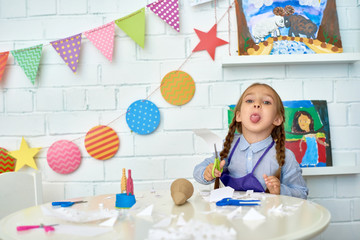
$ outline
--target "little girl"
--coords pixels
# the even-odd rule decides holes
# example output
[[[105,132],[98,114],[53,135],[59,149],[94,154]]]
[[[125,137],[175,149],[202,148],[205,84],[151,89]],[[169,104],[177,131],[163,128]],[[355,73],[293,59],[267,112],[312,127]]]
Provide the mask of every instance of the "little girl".
[[[285,148],[284,113],[284,108],[281,99],[274,89],[265,84],[255,83],[246,89],[240,98],[234,110],[234,117],[230,125],[220,156],[221,162],[219,167],[223,168],[223,172],[215,170],[214,175],[219,178],[225,186],[229,186],[239,191],[253,190],[257,192],[269,192],[272,194],[281,194],[307,199],[308,190],[302,175],[301,169],[292,152]],[[196,180],[203,184],[210,184],[215,181],[212,175],[212,171],[214,160],[214,156],[206,159],[195,167],[193,175]],[[235,134],[236,129],[240,134]]]

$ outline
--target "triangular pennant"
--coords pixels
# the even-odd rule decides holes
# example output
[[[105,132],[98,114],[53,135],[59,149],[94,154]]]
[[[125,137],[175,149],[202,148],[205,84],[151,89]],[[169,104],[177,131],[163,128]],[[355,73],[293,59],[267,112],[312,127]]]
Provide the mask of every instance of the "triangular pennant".
[[[9,53],[10,52],[1,52],[0,55],[0,83],[5,69],[5,68]]]
[[[112,22],[97,28],[84,32],[84,34],[93,44],[96,48],[100,50],[103,55],[111,62],[112,60],[113,51],[114,37],[114,30],[115,26],[114,22]]]
[[[173,28],[178,32],[180,31],[179,18],[179,9],[178,0],[159,0],[159,1],[148,4],[147,7]]]
[[[81,33],[76,35],[56,41],[50,42],[51,44],[58,53],[63,59],[73,72],[76,73],[78,64],[79,54],[80,56],[81,40]]]
[[[130,37],[140,46],[144,49],[145,31],[145,8],[143,8],[125,17],[115,20],[116,25],[120,28]]]
[[[24,71],[27,77],[31,80],[32,84],[34,85],[37,74],[41,56],[42,52],[42,44],[36,46],[28,48],[17,50],[10,51],[20,66]]]

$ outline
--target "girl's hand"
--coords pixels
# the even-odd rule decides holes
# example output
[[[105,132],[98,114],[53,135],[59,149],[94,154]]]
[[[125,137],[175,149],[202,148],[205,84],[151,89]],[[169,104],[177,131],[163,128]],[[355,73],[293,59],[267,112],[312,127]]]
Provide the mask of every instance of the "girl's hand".
[[[204,172],[204,176],[205,180],[210,181],[214,179],[212,176],[213,163],[210,163],[206,168]],[[215,169],[214,174],[216,177],[220,177],[221,176],[221,172],[217,169]],[[225,164],[225,160],[222,160],[220,163],[220,169],[222,169],[223,168]]]
[[[275,194],[279,195],[280,193],[280,181],[277,177],[273,176],[268,176],[265,174],[264,173],[263,177],[265,181],[265,183],[271,194]]]

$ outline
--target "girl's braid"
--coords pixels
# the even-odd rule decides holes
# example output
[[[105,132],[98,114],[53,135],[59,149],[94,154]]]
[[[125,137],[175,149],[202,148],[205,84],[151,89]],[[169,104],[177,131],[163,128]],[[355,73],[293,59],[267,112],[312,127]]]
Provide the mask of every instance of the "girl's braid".
[[[285,137],[284,124],[281,124],[281,125],[274,128],[272,132],[272,136],[273,138],[276,142],[276,158],[278,162],[279,166],[278,170],[276,171],[275,175],[281,182],[281,169],[285,162]]]
[[[236,129],[240,128],[237,126],[241,123],[236,122],[236,118],[234,115],[234,117],[232,120],[231,124],[230,124],[228,133],[225,139],[225,141],[223,145],[223,149],[220,153],[220,159],[222,160],[226,158],[228,156],[235,133]]]

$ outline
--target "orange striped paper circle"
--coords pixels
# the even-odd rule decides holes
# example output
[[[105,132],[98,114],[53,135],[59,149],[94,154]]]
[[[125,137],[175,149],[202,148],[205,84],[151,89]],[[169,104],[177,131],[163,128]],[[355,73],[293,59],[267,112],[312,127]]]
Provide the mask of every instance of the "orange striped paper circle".
[[[100,160],[105,160],[110,158],[114,156],[118,150],[119,146],[119,139],[115,131],[111,128],[103,125],[99,125],[91,129],[87,134],[85,138],[85,147],[88,153],[94,158]]]

